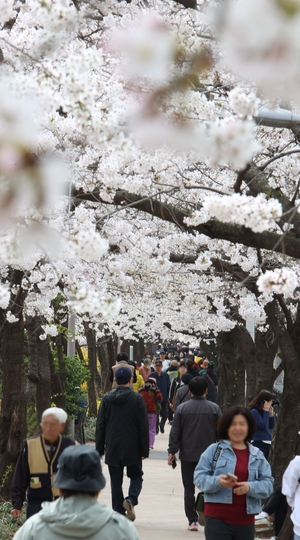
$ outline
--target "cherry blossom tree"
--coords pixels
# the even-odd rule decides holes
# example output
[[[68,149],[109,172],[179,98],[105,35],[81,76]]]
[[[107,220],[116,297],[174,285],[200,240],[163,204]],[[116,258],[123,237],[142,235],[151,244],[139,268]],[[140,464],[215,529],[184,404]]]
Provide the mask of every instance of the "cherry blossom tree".
[[[298,394],[300,349],[298,336],[300,232],[299,201],[299,128],[296,123],[288,129],[263,127],[259,120],[259,106],[276,109],[283,101],[294,111],[298,111],[299,28],[299,0],[234,0],[224,3],[210,1],[177,3],[170,0],[116,2],[109,0],[101,2],[18,0],[0,0],[0,71],[1,75],[0,138],[1,277],[0,304],[5,334],[15,327],[21,334],[24,322],[30,331],[32,351],[41,346],[45,355],[49,341],[60,335],[59,327],[71,312],[77,313],[76,336],[79,345],[88,340],[90,349],[111,335],[127,339],[184,336],[214,336],[224,348],[241,357],[248,376],[249,392],[253,395],[255,384],[268,381],[260,356],[267,357],[270,383],[276,375],[271,358],[279,349],[286,378],[274,453],[275,474],[277,482],[291,455],[299,426],[293,419],[300,418],[300,402]],[[6,409],[8,386],[3,384],[2,420],[18,418],[20,404]],[[256,322],[256,342],[252,343],[244,327],[246,318]],[[18,357],[19,395],[24,397],[21,350]],[[0,476],[4,474],[7,462],[4,445],[0,451]],[[2,361],[3,381],[11,376],[11,363]],[[233,366],[224,353],[224,382]],[[49,364],[42,377],[49,381]],[[34,361],[30,381],[35,385]]]

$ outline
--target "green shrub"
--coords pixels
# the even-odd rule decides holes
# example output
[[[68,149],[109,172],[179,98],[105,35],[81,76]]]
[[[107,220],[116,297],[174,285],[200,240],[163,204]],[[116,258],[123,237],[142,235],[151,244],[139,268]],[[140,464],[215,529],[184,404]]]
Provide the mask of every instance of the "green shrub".
[[[0,540],[7,540],[13,538],[13,537],[17,530],[21,527],[24,522],[26,518],[26,508],[25,504],[22,511],[21,518],[18,520],[13,519],[10,512],[11,512],[12,507],[10,502],[0,502]]]
[[[85,436],[86,440],[88,440],[95,441],[96,423],[97,418],[94,416],[91,416],[87,417],[84,428]]]

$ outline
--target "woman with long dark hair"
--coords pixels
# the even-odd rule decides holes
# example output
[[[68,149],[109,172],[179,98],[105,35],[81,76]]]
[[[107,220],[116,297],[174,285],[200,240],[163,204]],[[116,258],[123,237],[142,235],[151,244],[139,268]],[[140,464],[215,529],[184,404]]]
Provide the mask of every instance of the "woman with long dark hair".
[[[255,515],[261,511],[261,499],[268,497],[272,493],[273,482],[270,466],[261,451],[250,443],[256,428],[254,417],[247,408],[240,406],[236,406],[228,408],[218,422],[217,428],[220,442],[210,445],[202,455],[194,473],[194,483],[204,494],[205,540],[254,540],[255,533],[254,524]]]
[[[248,408],[254,417],[257,425],[257,429],[253,436],[252,444],[257,447],[263,452],[266,459],[268,459],[272,437],[272,431],[275,425],[274,411],[272,405],[273,397],[272,393],[266,390],[262,390],[251,402],[248,406]]]

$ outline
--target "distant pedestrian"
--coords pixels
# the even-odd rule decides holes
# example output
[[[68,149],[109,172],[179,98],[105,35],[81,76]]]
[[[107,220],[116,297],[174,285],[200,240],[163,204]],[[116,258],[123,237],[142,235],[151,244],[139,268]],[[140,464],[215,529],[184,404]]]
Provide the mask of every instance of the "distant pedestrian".
[[[149,438],[148,419],[145,401],[139,393],[135,393],[130,387],[132,379],[132,371],[127,367],[123,367],[116,370],[115,377],[118,387],[104,395],[98,413],[96,429],[96,449],[102,458],[105,453],[105,462],[108,466],[111,482],[112,503],[113,509],[117,512],[127,516],[133,522],[135,518],[134,506],[138,505],[138,498],[142,488],[143,476],[142,459],[147,458],[149,454]],[[128,497],[124,498],[122,487],[124,466],[127,468],[127,475],[130,479]]]
[[[177,410],[178,406],[190,400],[191,398],[191,394],[189,388],[189,384],[193,377],[190,373],[186,373],[182,376],[181,380],[181,384],[182,383],[178,389],[177,389],[175,401],[174,412]]]
[[[112,384],[112,388],[116,388],[117,384],[115,380],[115,376],[116,370],[122,367],[126,367],[130,369],[132,373],[133,379],[132,377],[131,387],[133,390],[133,382],[136,382],[135,366],[129,365],[129,359],[127,353],[123,352],[122,353],[118,353],[116,357],[116,363],[111,369],[110,377],[110,381]]]
[[[183,383],[182,382],[182,376],[187,373],[187,368],[185,362],[181,362],[179,365],[178,372],[178,376],[174,378],[171,384],[169,396],[169,405],[170,407],[174,412],[175,408],[175,403],[176,395],[177,391]]]
[[[139,540],[137,532],[133,525],[124,517],[98,502],[99,493],[105,486],[105,479],[102,472],[99,455],[90,445],[69,446],[61,455],[59,459],[59,469],[53,483],[61,496],[54,502],[44,502],[40,512],[27,520],[14,536],[14,540],[64,540],[68,539],[97,540]]]
[[[156,379],[150,376],[142,387],[140,388],[139,393],[143,398],[145,402],[147,410],[149,427],[149,442],[150,450],[154,448],[155,437],[156,433],[157,413],[161,407],[162,395],[158,388],[157,384]]]
[[[140,375],[143,377],[144,381],[145,383],[146,381],[152,372],[151,363],[151,359],[146,357],[142,360],[143,364],[139,370]]]
[[[272,405],[273,397],[272,393],[266,390],[262,390],[251,402],[248,406],[248,408],[254,417],[257,425],[257,428],[253,436],[252,444],[257,447],[263,452],[266,459],[268,459],[272,438],[272,431],[275,426],[275,420],[274,411]]]
[[[198,367],[200,367],[199,375],[202,376],[205,374],[208,368],[209,360],[205,357],[203,357],[203,359],[202,364]]]
[[[218,393],[218,377],[214,370],[214,362],[210,361],[208,364],[206,371],[202,376],[206,381],[208,385],[208,392],[206,398],[206,399],[215,403],[217,403]]]
[[[164,433],[165,424],[167,419],[168,413],[168,403],[170,387],[171,383],[170,384],[170,379],[166,372],[162,371],[162,361],[158,359],[155,363],[155,372],[151,373],[151,378],[155,378],[159,389],[162,394],[161,410],[157,413],[157,422],[156,433],[160,433],[158,432]],[[161,417],[161,420],[158,419]]]
[[[207,382],[200,377],[194,377],[189,384],[189,388],[191,395],[191,400],[179,406],[176,410],[169,438],[168,459],[168,464],[171,465],[176,459],[176,454],[179,450],[179,455],[181,462],[181,468],[182,480],[184,488],[184,499],[185,513],[188,520],[188,530],[193,531],[198,531],[198,516],[195,509],[195,500],[194,471],[201,455],[209,446],[217,440],[217,422],[222,414],[221,410],[218,405],[206,400]]]
[[[194,361],[193,357],[189,357],[186,361],[187,371],[189,373],[194,377],[199,376],[199,372],[197,368],[194,365]]]

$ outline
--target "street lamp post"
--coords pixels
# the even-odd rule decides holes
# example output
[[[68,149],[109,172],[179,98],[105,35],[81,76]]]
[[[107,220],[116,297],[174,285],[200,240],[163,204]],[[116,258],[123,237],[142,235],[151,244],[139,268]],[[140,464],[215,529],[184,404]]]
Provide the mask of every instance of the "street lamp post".
[[[271,110],[265,107],[260,107],[256,116],[253,117],[257,125],[276,128],[286,128],[291,129],[295,128],[300,130],[300,115],[293,112],[288,109],[282,108],[278,108]]]

